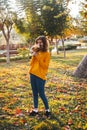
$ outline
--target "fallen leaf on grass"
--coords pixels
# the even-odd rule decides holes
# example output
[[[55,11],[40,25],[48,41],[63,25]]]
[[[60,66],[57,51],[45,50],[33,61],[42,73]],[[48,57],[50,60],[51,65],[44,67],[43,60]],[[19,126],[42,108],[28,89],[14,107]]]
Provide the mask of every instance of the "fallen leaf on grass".
[[[64,130],[71,130],[70,126],[68,125],[64,127]]]

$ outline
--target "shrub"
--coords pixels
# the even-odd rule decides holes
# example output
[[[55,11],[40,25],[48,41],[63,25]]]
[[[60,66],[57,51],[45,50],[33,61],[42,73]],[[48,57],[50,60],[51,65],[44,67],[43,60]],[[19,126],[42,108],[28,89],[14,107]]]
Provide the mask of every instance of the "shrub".
[[[82,39],[84,40],[78,40],[83,43],[87,43],[87,39]]]
[[[65,50],[72,50],[77,48],[77,45],[70,44],[66,44],[68,45],[65,45]],[[64,49],[62,48],[64,47],[60,46],[57,48],[61,51]]]
[[[55,47],[51,45],[50,47],[49,45],[49,50],[51,54],[53,48]]]
[[[0,56],[0,62],[6,62],[6,58],[1,58]]]

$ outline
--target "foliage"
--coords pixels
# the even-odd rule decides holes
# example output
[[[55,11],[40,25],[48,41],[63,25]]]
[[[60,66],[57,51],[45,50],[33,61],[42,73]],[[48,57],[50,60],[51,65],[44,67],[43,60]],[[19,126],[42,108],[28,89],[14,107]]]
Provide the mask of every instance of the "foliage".
[[[24,29],[24,33],[26,33],[27,38],[35,38],[39,35],[44,35],[42,34],[47,35],[53,37],[57,35],[62,35],[64,33],[64,29],[68,27],[67,24],[67,19],[68,13],[66,3],[64,0],[62,1],[57,2],[56,0],[51,0],[53,1],[49,0],[50,1],[44,0],[46,1],[42,0],[41,1],[39,0],[33,0],[27,1],[25,2],[24,0],[20,1],[22,0],[17,0],[16,3],[18,5],[20,12],[25,12],[25,18],[20,20],[23,20],[23,23],[17,26],[17,27],[20,31],[22,28],[20,25],[23,25]]]
[[[17,0],[16,3],[18,5],[20,12],[19,10],[19,14],[21,12],[25,12],[25,18],[22,18],[18,21],[22,21],[22,26],[23,24],[24,31],[23,31],[24,33],[21,33],[21,28],[22,28],[17,22],[16,26],[17,24],[17,30],[18,28],[19,32],[25,36],[27,40],[29,40],[35,38],[39,35],[43,34],[43,28],[41,22],[40,7],[41,9],[40,5],[40,1],[39,0],[35,1],[36,0],[22,1],[24,0],[20,1],[22,0]],[[25,32],[26,35],[24,35]]]
[[[80,11],[81,19],[81,30],[83,33],[83,34],[87,36],[87,0],[84,0],[82,3],[82,10]]]
[[[59,130],[68,130],[66,129],[75,130],[86,130],[87,128],[87,97],[86,99],[87,93],[87,79],[78,79],[73,77],[72,75],[78,64],[81,60],[83,56],[87,53],[87,49],[82,50],[78,49],[80,50],[68,51],[67,54],[67,59],[63,59],[63,54],[61,51],[60,55],[53,55],[50,62],[46,85],[45,88],[47,97],[48,97],[50,108],[52,114],[50,118],[47,119],[44,115],[44,107],[41,100],[39,98],[39,109],[40,111],[39,116],[33,117],[29,117],[29,111],[33,108],[32,91],[30,85],[30,81],[28,72],[29,68],[29,62],[25,62],[24,60],[16,61],[18,62],[12,62],[8,67],[8,65],[4,63],[0,63],[0,115],[0,129],[3,130],[3,129],[10,130],[38,130],[41,126],[44,130],[44,126],[47,130],[47,125],[49,129],[54,130],[59,128]]]
[[[66,19],[68,15],[68,14],[65,2],[63,1],[62,3],[61,1],[59,2],[55,1],[57,0],[51,1],[52,0],[48,1],[46,0],[44,4],[43,5],[41,13],[42,14],[43,24],[46,35],[53,37],[57,35],[62,35],[63,32],[66,27],[67,19]]]

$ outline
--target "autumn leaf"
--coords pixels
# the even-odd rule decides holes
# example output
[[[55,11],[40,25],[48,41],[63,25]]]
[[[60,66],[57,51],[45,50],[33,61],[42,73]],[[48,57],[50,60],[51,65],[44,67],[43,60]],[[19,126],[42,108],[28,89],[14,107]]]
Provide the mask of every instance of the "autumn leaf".
[[[22,111],[18,106],[15,111],[15,115],[18,116],[22,114]]]
[[[68,125],[72,125],[73,123],[73,122],[72,118],[69,118],[68,123]]]

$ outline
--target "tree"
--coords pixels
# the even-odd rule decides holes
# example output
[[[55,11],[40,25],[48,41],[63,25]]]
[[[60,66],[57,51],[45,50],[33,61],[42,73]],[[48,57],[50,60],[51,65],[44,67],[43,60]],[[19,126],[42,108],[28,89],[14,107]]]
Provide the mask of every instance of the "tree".
[[[66,53],[64,44],[65,34],[65,30],[70,27],[69,26],[68,24],[69,22],[68,16],[69,18],[69,13],[67,9],[67,6],[65,0],[61,0],[63,1],[60,3],[60,12],[61,12],[58,17],[59,17],[59,25],[57,29],[57,32],[61,39],[64,52],[64,59],[66,57]]]
[[[8,3],[10,2],[6,0],[2,0],[1,2],[0,0],[0,29],[2,32],[6,41],[7,49],[6,47],[7,53],[6,52],[7,58],[7,63],[10,63],[9,49],[9,45],[10,35],[12,29],[13,23],[13,14],[10,10],[9,11],[10,7]]]
[[[82,60],[79,64],[75,71],[74,71],[73,75],[76,77],[83,78],[87,78],[87,55],[85,55]]]
[[[82,10],[80,12],[81,17],[81,21],[80,28],[81,26],[81,31],[83,31],[83,35],[87,36],[87,0],[83,1],[85,2],[82,2]]]
[[[73,75],[80,78],[87,78],[87,55],[85,55],[82,60],[77,67],[78,68],[74,71]],[[81,12],[80,10],[80,13],[82,17],[81,24],[80,25],[82,30],[80,30],[84,33],[82,34],[87,36],[87,0],[86,0],[82,3],[83,7]]]
[[[68,12],[65,10],[67,10],[66,7],[66,2],[62,0],[63,1],[58,1],[58,2],[55,0],[45,0],[45,2],[43,6],[41,14],[42,14],[43,24],[46,35],[49,35],[47,36],[51,37],[51,43],[54,37],[57,38],[55,37],[60,36],[62,40],[62,43],[64,43],[64,41],[62,37],[63,35],[64,29],[66,28],[67,18]],[[63,45],[64,47],[64,44]]]
[[[23,26],[24,31],[22,32],[21,33],[21,28],[23,27],[19,26],[19,23],[16,23],[17,28],[22,35],[24,35],[24,33],[27,40],[28,41],[30,41],[30,39],[35,39],[38,35],[42,35],[43,33],[43,27],[41,23],[41,15],[40,11],[41,7],[40,9],[41,4],[40,0],[31,0],[27,1],[23,0],[17,0],[16,3],[17,4],[19,8],[18,11],[19,13],[24,12],[25,12],[25,14],[24,18],[23,18],[18,21],[21,21]]]
[[[33,32],[39,33],[39,34],[43,33],[41,34],[45,33],[52,36],[52,35],[54,36],[57,32],[54,31],[58,29],[55,28],[60,25],[58,24],[61,19],[59,20],[59,17],[63,18],[61,17],[64,15],[64,11],[67,9],[63,6],[62,7],[60,3],[64,3],[62,2],[67,3],[63,1],[61,2],[57,2],[57,0],[36,0],[38,1],[34,0],[27,1],[23,0],[17,0],[17,3],[20,8],[18,9],[21,10],[23,12],[24,10],[25,14],[25,17],[27,21],[27,23],[29,26],[30,33],[34,35]],[[60,9],[64,8],[63,9],[63,10]]]
[[[64,32],[65,28],[69,26],[65,26],[67,25],[67,18],[68,14],[67,9],[67,4],[66,0],[58,0],[60,1],[54,0],[32,0],[28,1],[22,0],[17,0],[17,4],[21,6],[19,6],[20,8],[18,9],[25,12],[25,14],[24,23],[26,23],[24,30],[25,33],[27,33],[28,38],[34,38],[38,36],[39,35],[43,35],[43,34],[47,36],[51,44],[53,43],[53,38],[57,39],[58,35],[60,36],[62,40],[63,47],[64,49],[64,39],[63,41]],[[20,29],[18,30],[21,30],[21,26],[16,26]],[[25,24],[21,24],[21,25],[25,26],[23,25]],[[65,54],[64,52],[64,56],[65,58]]]

